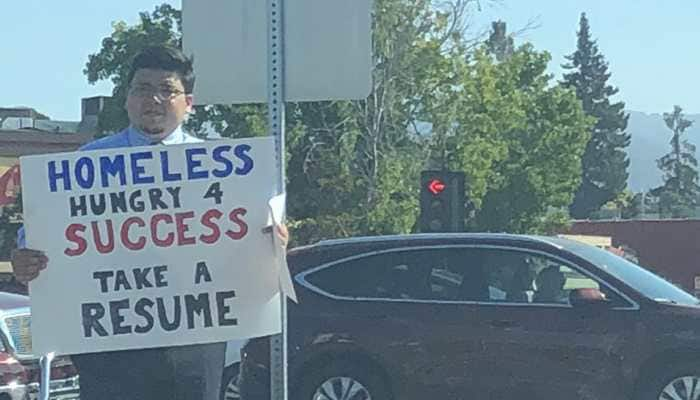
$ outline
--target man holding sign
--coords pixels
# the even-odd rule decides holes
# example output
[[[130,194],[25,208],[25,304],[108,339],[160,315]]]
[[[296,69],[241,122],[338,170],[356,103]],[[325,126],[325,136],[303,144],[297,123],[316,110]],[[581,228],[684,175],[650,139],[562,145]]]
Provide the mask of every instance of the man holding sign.
[[[207,144],[183,132],[181,125],[192,108],[194,80],[192,62],[178,50],[165,47],[148,48],[135,57],[129,76],[129,89],[126,105],[131,125],[123,131],[88,144],[81,149],[94,151],[23,160],[22,171],[32,178],[25,191],[25,219],[27,238],[22,229],[11,261],[18,281],[33,284],[32,308],[34,329],[41,334],[34,347],[71,355],[80,372],[82,400],[155,399],[209,400],[218,398],[224,361],[226,335],[267,334],[275,331],[260,314],[280,304],[269,298],[278,287],[273,270],[275,247],[265,247],[256,228],[267,224],[267,216],[258,203],[273,195],[273,186],[272,143],[264,138]],[[286,248],[288,233],[284,225],[276,225],[276,241]],[[143,148],[150,145],[175,145],[165,150],[161,147]],[[232,194],[238,204],[226,204]],[[246,280],[254,276],[264,276],[255,282]],[[46,295],[59,286],[64,291]],[[244,332],[243,325],[254,327]],[[240,278],[246,282],[229,282]]]

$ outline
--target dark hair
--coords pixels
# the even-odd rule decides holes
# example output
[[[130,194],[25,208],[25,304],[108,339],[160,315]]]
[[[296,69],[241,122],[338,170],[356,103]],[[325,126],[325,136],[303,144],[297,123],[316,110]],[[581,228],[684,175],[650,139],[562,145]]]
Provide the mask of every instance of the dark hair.
[[[185,56],[183,52],[173,47],[161,45],[148,47],[143,50],[136,55],[132,62],[128,77],[128,83],[130,84],[136,72],[141,69],[158,69],[177,73],[183,84],[186,93],[190,95],[193,91],[195,82],[195,77],[193,69],[193,59]]]

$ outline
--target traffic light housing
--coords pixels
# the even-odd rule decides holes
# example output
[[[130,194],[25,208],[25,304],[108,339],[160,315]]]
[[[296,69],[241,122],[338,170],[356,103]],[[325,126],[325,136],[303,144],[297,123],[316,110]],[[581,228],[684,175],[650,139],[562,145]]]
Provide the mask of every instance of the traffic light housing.
[[[465,177],[463,172],[447,171],[421,171],[420,210],[419,227],[421,232],[457,232],[464,231],[465,213]]]

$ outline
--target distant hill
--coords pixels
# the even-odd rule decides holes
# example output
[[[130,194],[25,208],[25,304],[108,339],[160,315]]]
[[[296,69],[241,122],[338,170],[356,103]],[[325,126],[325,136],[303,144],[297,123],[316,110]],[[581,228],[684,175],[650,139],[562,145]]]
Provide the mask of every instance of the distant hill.
[[[664,123],[662,114],[648,114],[641,112],[631,111],[628,126],[628,131],[631,135],[631,143],[628,149],[630,160],[630,173],[628,184],[630,190],[637,192],[659,186],[662,181],[662,175],[655,161],[670,151],[671,132]],[[686,114],[686,118],[696,122],[686,132],[685,138],[700,149],[700,114]]]

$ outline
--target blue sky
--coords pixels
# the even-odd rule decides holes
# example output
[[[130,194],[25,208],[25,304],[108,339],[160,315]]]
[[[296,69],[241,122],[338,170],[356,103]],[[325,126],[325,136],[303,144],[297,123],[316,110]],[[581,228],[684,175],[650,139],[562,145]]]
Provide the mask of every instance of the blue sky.
[[[700,113],[700,51],[697,46],[700,35],[700,0],[679,0],[671,3],[654,0],[501,0],[486,6],[488,0],[481,0],[483,8],[473,19],[474,32],[488,29],[491,20],[501,19],[507,22],[510,31],[516,31],[534,20],[539,26],[518,35],[517,42],[531,41],[537,49],[549,51],[552,55],[551,71],[559,76],[564,55],[574,51],[579,15],[583,10],[588,14],[593,34],[610,65],[612,76],[611,81],[621,89],[618,98],[626,102],[629,110],[652,112],[669,111],[674,104],[679,104],[689,113]],[[112,22],[122,20],[132,23],[137,20],[139,11],[150,11],[164,0],[127,0],[111,1],[77,0],[61,1],[26,0],[3,2],[0,18],[0,35],[3,39],[0,50],[0,106],[31,106],[57,120],[78,120],[80,116],[80,98],[111,93],[111,84],[89,85],[82,71],[89,55],[99,50],[102,38],[110,34]],[[167,0],[171,4],[179,6],[181,0]]]

